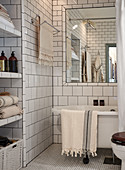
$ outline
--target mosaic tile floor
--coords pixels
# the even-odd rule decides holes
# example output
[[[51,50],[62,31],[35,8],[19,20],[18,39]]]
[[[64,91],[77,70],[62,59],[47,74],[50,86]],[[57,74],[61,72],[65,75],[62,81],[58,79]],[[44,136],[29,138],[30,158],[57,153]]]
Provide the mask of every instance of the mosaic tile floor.
[[[107,149],[99,149],[97,153],[98,155],[97,157],[91,158],[89,164],[83,164],[83,158],[76,158],[68,157],[64,155],[60,155],[61,151],[61,145],[59,144],[53,144],[35,159],[25,168],[21,169],[24,170],[120,170],[120,166],[118,165],[111,165],[103,164],[105,156],[106,157],[111,156],[112,153],[111,150]]]

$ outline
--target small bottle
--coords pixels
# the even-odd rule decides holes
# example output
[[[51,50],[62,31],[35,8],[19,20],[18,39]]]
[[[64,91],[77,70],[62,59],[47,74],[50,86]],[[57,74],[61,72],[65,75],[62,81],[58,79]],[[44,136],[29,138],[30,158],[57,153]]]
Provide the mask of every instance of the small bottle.
[[[15,58],[15,53],[16,52],[12,51],[11,56],[9,59],[9,72],[16,72],[17,74],[18,70],[18,61],[16,57]]]
[[[5,54],[3,50],[0,57],[0,71],[2,72],[6,72],[7,70],[7,56],[6,58]]]

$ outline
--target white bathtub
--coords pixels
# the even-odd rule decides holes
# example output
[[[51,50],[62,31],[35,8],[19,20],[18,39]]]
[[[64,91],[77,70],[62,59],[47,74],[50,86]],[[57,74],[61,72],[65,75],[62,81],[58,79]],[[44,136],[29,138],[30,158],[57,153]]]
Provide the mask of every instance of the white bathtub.
[[[59,107],[56,107],[52,108],[53,118],[53,127],[54,143],[61,143],[61,116],[60,118],[61,109],[81,110],[97,110],[98,112],[98,137],[97,144],[98,148],[111,148],[111,143],[110,141],[112,134],[118,131],[118,116],[117,107],[115,106],[63,106]],[[112,109],[116,111],[111,111]]]

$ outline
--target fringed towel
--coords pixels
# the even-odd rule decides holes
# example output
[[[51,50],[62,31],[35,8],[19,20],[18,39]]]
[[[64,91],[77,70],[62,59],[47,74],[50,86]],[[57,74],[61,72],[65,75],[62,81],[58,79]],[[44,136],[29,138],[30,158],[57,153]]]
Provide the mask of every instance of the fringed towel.
[[[40,17],[39,19],[38,35],[38,52],[39,54],[38,59],[38,63],[41,64],[49,66],[52,66],[53,64],[53,28],[49,26],[46,22],[44,24],[40,25],[41,21],[40,23]]]
[[[19,106],[13,105],[12,106],[0,108],[0,119],[6,118],[20,114],[24,113],[23,112],[23,111]]]
[[[75,152],[75,157],[77,157],[77,154],[82,155],[88,154],[88,155],[92,154],[92,156],[96,156],[97,142],[97,112],[95,111],[82,111],[66,110],[62,110],[61,113],[62,134],[62,154],[66,154],[67,156],[71,155],[72,157]]]
[[[97,154],[96,155],[97,145],[97,111],[85,111],[84,122],[83,121],[84,125],[84,129],[83,134],[84,134],[83,139],[83,152],[84,154],[88,154],[88,155],[92,154],[92,156],[96,156]]]
[[[16,96],[0,96],[0,107],[10,106],[14,104],[17,104],[19,100],[20,99]]]
[[[64,152],[67,156],[71,155],[72,157],[75,152],[75,156],[76,158],[78,153],[81,156],[83,153],[83,148],[82,150],[83,144],[83,131],[84,125],[83,127],[84,117],[84,111],[65,110],[62,110],[61,113],[61,117],[62,133],[62,154],[64,154]]]

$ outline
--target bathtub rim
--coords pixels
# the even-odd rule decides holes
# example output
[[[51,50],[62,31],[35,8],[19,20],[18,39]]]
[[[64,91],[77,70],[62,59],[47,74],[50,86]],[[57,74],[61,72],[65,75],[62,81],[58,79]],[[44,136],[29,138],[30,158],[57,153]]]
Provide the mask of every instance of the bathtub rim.
[[[116,111],[97,111],[99,116],[118,116],[118,112]],[[61,114],[61,110],[63,109],[67,109],[68,106],[54,106],[56,107],[52,107],[52,113],[56,114],[57,115]],[[69,107],[77,107],[88,106],[90,105],[74,105],[72,106],[70,105]],[[102,107],[111,107],[111,108],[115,107],[115,108],[118,106],[99,106]],[[97,107],[95,106],[93,106],[93,107]],[[92,108],[92,105],[89,106],[91,106]],[[74,109],[69,109],[72,110]]]

